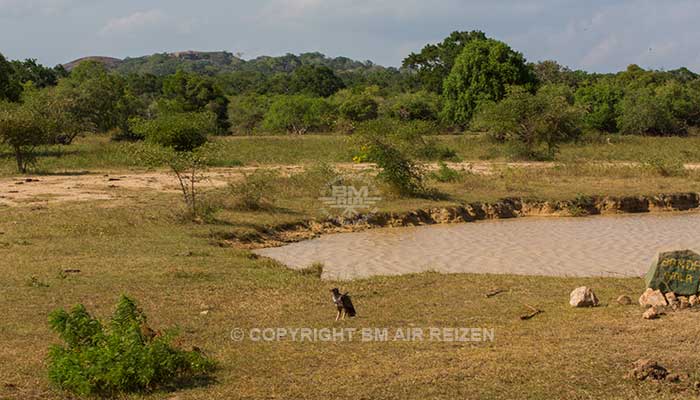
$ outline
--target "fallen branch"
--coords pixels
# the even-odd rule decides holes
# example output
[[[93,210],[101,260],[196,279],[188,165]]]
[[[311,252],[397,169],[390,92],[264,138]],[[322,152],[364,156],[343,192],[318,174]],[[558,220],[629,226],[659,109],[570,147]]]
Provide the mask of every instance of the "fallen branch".
[[[495,289],[485,294],[485,297],[488,298],[495,296],[505,291],[506,290],[500,289]]]

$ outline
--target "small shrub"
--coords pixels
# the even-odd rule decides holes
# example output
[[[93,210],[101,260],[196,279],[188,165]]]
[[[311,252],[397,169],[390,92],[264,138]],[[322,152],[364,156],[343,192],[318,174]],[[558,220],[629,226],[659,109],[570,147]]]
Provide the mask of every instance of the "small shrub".
[[[324,267],[323,263],[318,262],[314,262],[309,266],[305,268],[299,270],[300,275],[307,275],[314,276],[318,278],[321,278],[323,271]]]
[[[439,169],[431,174],[432,178],[442,183],[455,182],[460,180],[461,176],[460,172],[451,168],[444,162],[439,162]]]
[[[50,286],[46,283],[40,280],[37,276],[33,275],[28,279],[27,284],[27,286],[38,288],[45,288]]]
[[[653,157],[643,161],[643,166],[654,173],[665,177],[678,176],[682,176],[686,174],[685,166],[682,161],[675,159],[666,159],[658,157]]]
[[[231,184],[230,188],[233,195],[236,208],[244,210],[259,210],[269,208],[273,206],[277,189],[277,182],[279,178],[279,174],[273,170],[261,170],[255,170],[252,174],[247,175],[241,182]]]
[[[89,314],[84,306],[79,304],[69,312],[62,309],[52,312],[49,319],[52,330],[58,333],[65,345],[53,345],[49,351],[48,369],[51,382],[60,388],[78,395],[112,395],[122,392],[132,392],[149,391],[192,379],[205,377],[214,367],[214,362],[197,351],[183,351],[172,346],[173,333],[159,334],[148,326],[146,317],[132,299],[122,295],[110,323],[104,324]]]
[[[589,209],[594,206],[594,200],[592,197],[580,194],[578,194],[575,199],[569,202],[568,205],[567,210],[571,216],[575,217],[579,217],[586,216],[590,214]]]

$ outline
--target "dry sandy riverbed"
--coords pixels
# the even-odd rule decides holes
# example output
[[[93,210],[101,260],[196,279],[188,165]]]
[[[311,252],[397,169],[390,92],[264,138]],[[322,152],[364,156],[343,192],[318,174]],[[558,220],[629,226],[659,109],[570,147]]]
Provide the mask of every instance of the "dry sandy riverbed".
[[[0,178],[0,206],[19,206],[26,205],[33,206],[72,201],[108,200],[118,198],[119,194],[115,189],[128,189],[151,190],[163,192],[178,192],[178,184],[173,174],[166,171],[136,172],[114,172],[67,173],[26,177],[12,177]],[[204,174],[205,178],[200,185],[204,187],[221,187],[261,168],[278,170],[283,176],[303,171],[304,165],[264,165],[228,168],[211,168]],[[502,168],[552,168],[556,163],[546,162],[518,162],[508,163],[486,162],[446,163],[450,168],[485,175],[492,174]],[[339,163],[334,166],[338,169],[345,171],[360,171],[371,170],[376,167],[372,164]],[[685,164],[686,169],[700,169],[700,164]],[[433,170],[438,168],[437,163],[425,164],[426,169]],[[604,163],[600,165],[622,165],[631,166],[635,163]]]

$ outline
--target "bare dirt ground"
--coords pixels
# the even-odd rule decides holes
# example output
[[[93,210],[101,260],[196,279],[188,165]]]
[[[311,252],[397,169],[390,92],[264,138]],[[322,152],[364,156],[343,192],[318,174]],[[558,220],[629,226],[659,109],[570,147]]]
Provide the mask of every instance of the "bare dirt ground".
[[[0,178],[0,206],[37,206],[72,201],[112,200],[119,197],[119,189],[151,190],[162,192],[178,192],[178,183],[173,173],[165,171],[135,172],[84,172],[37,176]],[[201,187],[223,187],[242,178],[258,169],[273,169],[279,171],[283,176],[303,171],[304,165],[268,165],[257,167],[213,168],[204,173],[204,179],[201,183]],[[483,162],[462,162],[458,163],[446,163],[450,168],[479,174],[488,175],[501,168],[552,168],[556,163],[548,162],[519,162],[505,163]],[[336,169],[347,171],[360,171],[371,170],[376,167],[372,164],[339,163],[335,165]],[[686,169],[696,170],[700,168],[700,164],[685,164]],[[433,170],[438,168],[437,163],[425,164],[426,169]],[[633,166],[635,163],[614,163],[620,166]]]

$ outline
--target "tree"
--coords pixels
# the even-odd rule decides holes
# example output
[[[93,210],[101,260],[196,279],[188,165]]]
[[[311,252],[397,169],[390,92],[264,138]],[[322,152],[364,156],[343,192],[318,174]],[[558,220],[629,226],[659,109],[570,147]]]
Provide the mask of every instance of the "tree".
[[[235,133],[242,134],[250,134],[259,127],[270,107],[272,100],[271,96],[252,94],[246,94],[232,97],[229,108],[230,121],[232,125],[232,129]]]
[[[413,93],[400,93],[388,99],[385,105],[386,113],[393,118],[397,118],[403,120],[414,120],[437,121],[440,109],[440,99],[438,95],[434,93],[426,91],[420,91]]]
[[[437,93],[442,93],[444,80],[449,74],[453,66],[456,59],[461,53],[466,44],[476,40],[487,40],[486,35],[480,31],[462,32],[456,31],[452,33],[440,43],[435,45],[431,44],[426,45],[419,53],[412,53],[402,61],[403,67],[416,72],[416,77],[422,88]]]
[[[444,105],[442,116],[445,121],[457,125],[466,126],[469,122],[478,103],[485,101],[497,101],[505,97],[507,85],[524,85],[529,91],[533,88],[536,80],[532,71],[526,63],[522,54],[514,51],[504,43],[496,40],[470,40],[456,60],[453,68],[444,83],[444,89],[443,93]]]
[[[48,68],[40,64],[39,65],[35,59],[27,59],[23,61],[16,60],[11,62],[14,72],[14,79],[21,84],[31,82],[35,87],[42,88],[54,86],[58,83],[59,73],[57,69],[53,68]]]
[[[27,172],[28,168],[36,159],[35,151],[38,146],[55,143],[69,141],[79,133],[89,128],[88,124],[76,118],[72,110],[74,104],[70,100],[56,95],[55,89],[51,88],[40,90],[28,85],[22,95],[23,102],[18,104],[8,103],[0,107],[0,142],[9,146],[12,150],[17,163],[18,170],[23,173]]]
[[[0,142],[9,146],[12,150],[16,160],[18,171],[22,173],[26,173],[29,165],[34,162],[35,158],[34,152],[36,147],[48,143],[48,137],[46,129],[41,120],[37,119],[35,114],[27,108],[20,105],[9,107],[3,107],[0,110]]]
[[[284,96],[279,96],[272,103],[262,123],[263,129],[274,132],[285,132],[297,134],[302,134],[312,131],[319,131],[328,129],[332,126],[335,114],[332,106],[325,99],[302,95]]]
[[[293,93],[297,93],[327,97],[332,95],[345,86],[342,80],[334,74],[333,70],[325,66],[304,65],[296,69],[292,74],[290,87]]]
[[[131,92],[126,83],[125,79],[118,75],[108,72],[104,64],[97,61],[84,61],[73,69],[69,78],[60,80],[56,89],[58,95],[75,102],[72,111],[78,120],[89,120],[98,131],[105,132],[115,128],[119,128],[125,133],[129,131],[128,119],[144,113],[146,106],[145,102]]]
[[[509,142],[516,145],[517,156],[524,156],[528,158],[540,158],[539,147],[545,145],[545,157],[550,158],[554,156],[560,144],[574,139],[580,135],[580,126],[581,110],[573,106],[570,101],[572,97],[569,89],[565,86],[557,86],[553,85],[543,87],[534,95],[522,87],[510,87],[506,97],[498,103],[493,101],[481,104],[472,124],[475,129],[486,130],[495,139]]]
[[[617,119],[619,115],[618,105],[624,95],[624,89],[618,85],[611,79],[603,79],[591,85],[582,87],[575,92],[576,103],[588,111],[583,118],[584,124],[590,128],[608,132],[617,132]]]
[[[660,95],[655,92],[653,88],[648,87],[629,89],[620,103],[620,114],[617,121],[620,132],[626,134],[635,134],[660,136],[681,135],[686,133],[686,126],[682,121],[673,115],[673,111],[669,102]]]
[[[132,131],[146,139],[147,142],[162,147],[162,151],[150,152],[146,151],[137,155],[142,157],[145,163],[153,165],[160,165],[167,164],[176,177],[178,181],[185,205],[191,218],[197,219],[200,214],[197,183],[204,179],[202,172],[206,164],[206,160],[201,153],[201,146],[207,142],[208,135],[217,129],[215,116],[209,112],[201,112],[197,113],[180,113],[162,114],[152,120],[146,120],[135,118],[130,121]]]
[[[163,105],[165,109],[175,112],[190,112],[211,111],[216,117],[216,122],[219,133],[224,133],[231,127],[228,118],[228,108],[229,100],[223,93],[219,87],[215,85],[213,79],[205,76],[185,72],[181,70],[176,73],[166,78],[163,83],[163,95],[166,101]]]
[[[149,142],[165,147],[169,147],[179,152],[190,152],[204,144],[207,140],[208,135],[216,131],[215,116],[208,112],[200,112],[198,113],[174,113],[162,114],[151,120],[146,120],[139,118],[132,119],[130,122],[131,128],[134,133],[143,137]]]
[[[0,101],[5,100],[15,102],[19,100],[22,88],[19,82],[15,79],[14,70],[11,63],[6,60],[4,56],[0,53]]]
[[[361,122],[377,118],[379,105],[371,90],[356,91],[345,89],[340,91],[333,96],[332,100],[337,106],[340,117],[352,122]]]
[[[559,63],[553,60],[544,60],[531,65],[538,82],[545,85],[552,84],[564,84],[572,88],[576,88],[582,80],[584,80],[588,75],[586,72],[578,70],[574,71],[565,66],[560,65]]]
[[[424,143],[419,132],[404,128],[400,122],[387,119],[378,119],[362,123],[352,137],[352,141],[358,149],[356,155],[352,158],[357,162],[367,161],[376,163],[379,168],[378,178],[402,196],[424,196],[429,193],[424,183],[425,174],[422,168],[411,157],[412,150]]]

